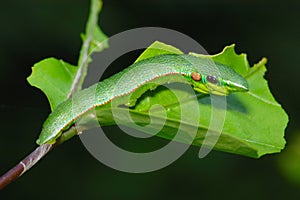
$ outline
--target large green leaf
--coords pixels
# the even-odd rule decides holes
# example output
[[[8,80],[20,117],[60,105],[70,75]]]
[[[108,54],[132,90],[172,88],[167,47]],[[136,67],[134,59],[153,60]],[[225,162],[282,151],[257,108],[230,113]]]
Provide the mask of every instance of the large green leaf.
[[[250,87],[250,91],[246,93],[238,93],[232,94],[227,97],[227,105],[225,123],[220,136],[216,144],[212,148],[218,150],[251,157],[257,158],[265,154],[279,152],[283,149],[285,144],[284,135],[284,130],[287,124],[288,118],[286,114],[279,104],[275,101],[268,87],[267,81],[263,77],[266,70],[266,58],[262,59],[259,63],[250,68],[245,54],[237,55],[234,50],[234,45],[225,48],[223,52],[209,57],[216,61],[230,66],[246,78]],[[154,90],[146,92],[138,101],[134,108],[129,109],[130,114],[135,123],[142,125],[150,124],[149,117],[151,117],[152,131],[157,129],[154,127],[164,127],[157,135],[157,136],[172,140],[176,134],[178,127],[181,125],[182,130],[186,133],[183,137],[176,138],[177,141],[184,142],[188,142],[191,138],[189,131],[193,128],[197,128],[198,132],[193,143],[194,145],[201,146],[205,137],[215,137],[215,135],[206,135],[210,122],[212,108],[209,95],[200,95],[197,97],[201,116],[199,122],[196,126],[181,118],[181,107],[187,109],[191,116],[197,116],[199,113],[195,113],[195,108],[189,106],[189,100],[194,94],[181,89],[175,85],[171,91],[161,86]],[[115,119],[112,115],[112,112],[118,112],[117,118],[122,118],[125,125],[131,126],[129,120],[125,117],[128,109],[124,107],[112,107],[106,106],[97,114],[102,125],[111,125],[116,123]],[[170,53],[181,53],[181,51],[164,43],[154,42],[138,59],[140,60],[161,54]],[[149,115],[150,108],[157,104],[162,106],[166,109],[152,109]],[[174,95],[174,90],[181,99],[187,99],[179,104],[177,99]],[[193,53],[196,56],[208,56],[206,55],[201,55]],[[45,84],[41,81],[39,84]]]
[[[245,54],[237,55],[234,50],[234,45],[225,48],[222,53],[209,57],[216,61],[230,66],[241,74],[247,79],[250,89],[248,93],[238,93],[232,94],[227,97],[227,105],[225,123],[218,141],[212,148],[219,150],[256,158],[266,154],[280,152],[285,146],[284,131],[288,121],[287,115],[280,105],[274,99],[268,87],[267,81],[263,77],[266,71],[266,59],[264,58],[257,64],[250,68]],[[188,106],[192,93],[183,90],[178,87],[174,86],[172,91],[161,86],[153,91],[149,91],[140,98],[136,106],[130,110],[131,116],[135,123],[142,125],[148,125],[149,122],[153,126],[149,133],[155,132],[155,127],[165,127],[156,135],[170,140],[174,139],[174,137],[180,124],[183,124],[182,128],[186,135],[176,140],[182,142],[189,141],[191,136],[189,132],[192,126],[189,121],[181,120],[181,108],[183,107],[189,111],[191,117],[196,117],[199,113],[195,113],[195,109]],[[205,137],[216,137],[216,135],[206,135],[207,131],[209,127],[212,109],[210,96],[199,95],[198,99],[200,111],[200,118],[198,125],[198,131],[193,144],[198,146],[202,145]],[[103,109],[98,113],[100,121],[104,125],[110,125],[115,123],[114,118],[122,118],[122,123],[128,126],[137,127],[132,125],[126,114],[126,109],[118,107],[113,107],[113,112],[118,114],[113,117],[110,109]],[[153,56],[166,53],[160,49],[167,47],[166,52],[170,47],[160,43],[156,42],[147,49],[139,58],[140,60],[144,59],[142,55]],[[166,109],[153,109],[150,114],[148,113],[151,107],[158,104],[162,106]],[[174,92],[174,90],[181,99],[188,99],[179,104]],[[206,55],[200,55],[191,53],[196,56],[208,56]]]

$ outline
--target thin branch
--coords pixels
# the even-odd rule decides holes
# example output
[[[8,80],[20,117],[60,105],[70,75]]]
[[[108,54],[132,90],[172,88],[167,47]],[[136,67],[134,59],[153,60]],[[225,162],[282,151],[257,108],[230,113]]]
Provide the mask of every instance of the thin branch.
[[[72,95],[80,90],[85,77],[87,73],[87,68],[89,60],[90,52],[89,52],[92,40],[93,40],[94,31],[97,25],[98,21],[98,16],[102,6],[102,2],[98,0],[92,0],[91,2],[90,13],[87,24],[86,28],[85,39],[81,49],[79,58],[78,63],[78,69],[75,77],[67,97],[70,98]]]
[[[19,177],[27,171],[33,166],[43,157],[56,145],[45,144],[38,147],[30,154],[14,167],[2,176],[0,178],[0,190],[2,189],[11,182]]]
[[[74,126],[70,127],[62,136],[53,144],[44,144],[38,147],[30,154],[20,162],[14,167],[0,177],[0,190],[1,190],[7,185],[21,176],[32,167],[42,158],[48,153],[55,147],[58,145],[63,143],[84,130],[85,129],[81,128],[78,129]]]

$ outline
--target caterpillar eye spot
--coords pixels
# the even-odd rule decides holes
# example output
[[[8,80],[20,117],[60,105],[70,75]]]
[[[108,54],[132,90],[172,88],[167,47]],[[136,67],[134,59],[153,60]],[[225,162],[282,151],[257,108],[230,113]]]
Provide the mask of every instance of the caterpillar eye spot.
[[[211,83],[216,84],[218,83],[218,79],[214,76],[208,75],[206,78],[207,81]]]
[[[201,75],[199,73],[195,72],[194,71],[191,75],[191,78],[195,81],[200,81],[201,79]]]

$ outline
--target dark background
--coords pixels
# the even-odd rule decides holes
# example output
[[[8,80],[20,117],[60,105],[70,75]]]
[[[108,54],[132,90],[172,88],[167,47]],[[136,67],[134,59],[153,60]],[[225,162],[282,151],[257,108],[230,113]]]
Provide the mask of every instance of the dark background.
[[[104,32],[109,36],[131,28],[150,26],[166,27],[187,34],[196,40],[211,54],[218,53],[227,45],[235,43],[237,52],[246,52],[252,65],[264,56],[268,58],[268,71],[266,76],[273,94],[290,116],[290,122],[286,131],[287,147],[283,153],[265,156],[258,160],[214,151],[202,160],[197,157],[199,148],[193,146],[177,161],[166,168],[146,174],[130,174],[114,170],[105,166],[93,158],[85,149],[77,137],[57,148],[21,178],[0,192],[0,199],[18,199],[22,198],[43,199],[160,199],[206,198],[215,199],[264,199],[300,197],[300,171],[298,154],[294,158],[295,152],[300,152],[300,144],[295,144],[299,127],[299,72],[300,28],[299,24],[300,14],[300,2],[287,0],[286,1],[230,0],[225,1],[219,0],[185,0],[140,1],[136,0],[120,1],[105,1],[100,18],[100,24]],[[84,31],[89,8],[89,1],[81,0],[24,0],[0,2],[0,39],[1,93],[0,110],[1,114],[0,175],[17,163],[36,147],[35,141],[41,128],[42,123],[50,111],[46,97],[38,90],[30,86],[26,81],[31,72],[31,65],[45,58],[52,57],[61,58],[70,63],[76,64],[81,42],[79,35]],[[293,150],[288,149],[293,146]]]

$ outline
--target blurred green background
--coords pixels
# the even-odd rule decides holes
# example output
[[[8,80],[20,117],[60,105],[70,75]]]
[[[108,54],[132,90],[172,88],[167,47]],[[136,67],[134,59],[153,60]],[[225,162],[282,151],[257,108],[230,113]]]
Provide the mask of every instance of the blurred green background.
[[[131,174],[120,172],[105,166],[93,158],[85,149],[77,137],[57,148],[21,178],[0,192],[0,199],[18,199],[22,198],[39,199],[148,199],[181,199],[185,198],[234,199],[272,199],[300,197],[300,153],[299,124],[300,96],[298,91],[299,79],[300,25],[300,1],[294,1],[222,0],[190,0],[182,1],[176,0],[146,1],[130,0],[126,1],[118,0],[110,1],[106,0],[100,18],[100,24],[104,32],[109,36],[131,28],[147,26],[155,26],[173,29],[189,35],[196,40],[211,54],[220,52],[224,46],[236,43],[237,53],[246,52],[252,65],[264,56],[268,58],[268,71],[266,76],[273,94],[290,116],[290,122],[286,132],[287,147],[281,154],[267,155],[258,160],[214,151],[203,159],[197,158],[199,147],[191,147],[181,158],[171,165],[158,171],[144,174]],[[70,63],[76,64],[81,42],[79,35],[84,30],[89,8],[89,1],[83,0],[29,0],[25,1],[18,0],[1,2],[0,11],[1,29],[0,33],[1,99],[0,105],[1,119],[0,159],[0,175],[19,161],[36,147],[35,141],[41,128],[42,123],[50,111],[46,97],[38,90],[29,86],[25,79],[30,75],[33,64],[47,57],[61,58]],[[117,129],[111,129],[110,134],[120,134],[112,132]]]

